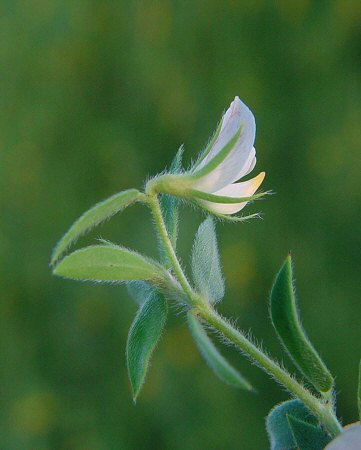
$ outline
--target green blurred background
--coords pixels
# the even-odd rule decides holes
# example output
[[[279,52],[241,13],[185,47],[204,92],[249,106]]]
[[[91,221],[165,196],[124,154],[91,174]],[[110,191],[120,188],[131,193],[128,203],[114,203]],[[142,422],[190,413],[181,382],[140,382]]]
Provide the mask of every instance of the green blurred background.
[[[133,405],[128,384],[124,354],[127,332],[136,310],[124,287],[79,283],[53,278],[48,265],[51,249],[73,220],[97,201],[128,187],[142,188],[144,180],[168,166],[180,144],[185,143],[187,164],[203,147],[224,110],[236,94],[249,105],[257,118],[258,169],[268,172],[264,187],[277,193],[249,207],[248,212],[263,211],[263,219],[241,225],[225,224],[219,225],[220,246],[228,292],[220,310],[256,335],[275,356],[283,357],[268,318],[267,298],[275,274],[290,248],[296,263],[296,276],[303,321],[309,335],[337,377],[339,413],[345,423],[356,420],[357,365],[360,355],[361,271],[361,155],[361,4],[360,0],[236,1],[188,1],[2,0],[0,8],[0,104],[1,124],[0,183],[1,187],[0,248],[1,297],[0,308],[0,395],[0,448],[5,450],[212,449],[260,450],[269,447],[263,421],[272,405],[288,397],[284,391],[230,347],[223,352],[259,388],[258,396],[234,390],[218,381],[200,358],[187,331],[183,315],[173,308],[168,328],[153,359],[148,379],[137,405]],[[149,213],[142,206],[134,206],[78,243],[82,246],[100,236],[156,256],[156,244]],[[203,215],[183,208],[179,251],[187,266],[193,235]]]

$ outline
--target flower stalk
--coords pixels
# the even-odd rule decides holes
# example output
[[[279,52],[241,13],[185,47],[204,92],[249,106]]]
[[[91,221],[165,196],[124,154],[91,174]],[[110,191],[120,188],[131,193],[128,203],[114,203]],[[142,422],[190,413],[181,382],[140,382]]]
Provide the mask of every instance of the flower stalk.
[[[158,198],[156,195],[148,195],[148,204],[152,212],[158,234],[164,248],[172,265],[173,271],[185,293],[191,302],[192,306],[196,306],[196,302],[194,302],[195,293],[193,291],[182,269],[173,247],[172,243],[169,237],[163,216]]]

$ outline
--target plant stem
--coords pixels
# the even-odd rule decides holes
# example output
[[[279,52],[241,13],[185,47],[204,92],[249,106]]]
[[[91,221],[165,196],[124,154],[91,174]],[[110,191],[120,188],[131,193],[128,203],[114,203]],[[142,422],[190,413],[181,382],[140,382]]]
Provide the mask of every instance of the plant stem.
[[[262,369],[269,374],[282,385],[286,387],[289,392],[299,399],[316,415],[332,436],[336,436],[342,432],[342,427],[333,412],[328,405],[314,395],[294,378],[284,369],[247,338],[244,334],[235,328],[218,314],[212,307],[207,300],[203,298],[194,292],[183,271],[176,254],[168,234],[159,202],[156,194],[148,193],[148,203],[152,211],[159,236],[172,266],[173,271],[193,308],[195,313],[244,353]]]
[[[327,406],[302,385],[277,363],[255,345],[240,331],[235,328],[223,318],[211,307],[209,306],[198,310],[199,316],[215,329],[219,332],[244,353],[262,369],[270,375],[286,388],[290,392],[302,401],[321,421],[334,437],[342,432],[342,427],[333,413]]]
[[[165,249],[171,264],[174,272],[180,284],[187,296],[195,307],[195,294],[188,281],[182,269],[170,239],[168,233],[164,220],[160,204],[156,195],[150,195],[148,198],[148,203],[152,211],[156,226],[162,243]]]

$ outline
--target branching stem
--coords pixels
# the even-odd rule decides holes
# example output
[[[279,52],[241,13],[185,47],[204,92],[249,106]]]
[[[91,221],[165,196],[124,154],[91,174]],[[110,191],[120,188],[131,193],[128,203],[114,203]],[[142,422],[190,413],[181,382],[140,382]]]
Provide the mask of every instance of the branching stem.
[[[323,401],[314,395],[293,377],[275,361],[272,359],[253,343],[240,331],[234,327],[217,313],[213,308],[208,308],[199,311],[199,315],[210,325],[244,353],[261,368],[275,379],[282,385],[292,394],[303,402],[320,420],[332,435],[335,436],[341,433],[342,428],[334,414]]]
[[[189,303],[195,313],[213,328],[244,353],[261,368],[275,379],[289,391],[293,395],[298,398],[316,415],[332,436],[336,436],[342,432],[342,427],[334,413],[323,400],[317,397],[301,384],[276,362],[272,359],[253,343],[240,331],[234,327],[217,313],[207,300],[203,298],[193,290],[181,266],[168,234],[159,202],[156,193],[150,192],[147,197],[155,222],[156,227],[162,244],[172,265],[172,269],[189,301]]]

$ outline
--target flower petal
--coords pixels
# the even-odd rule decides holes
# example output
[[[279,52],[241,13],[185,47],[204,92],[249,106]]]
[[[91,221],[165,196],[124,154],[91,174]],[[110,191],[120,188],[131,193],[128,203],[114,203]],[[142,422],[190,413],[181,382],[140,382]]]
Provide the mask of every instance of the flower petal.
[[[240,171],[236,176],[238,177],[234,179],[232,183],[242,178],[247,175],[252,171],[256,164],[256,151],[254,146],[249,154],[248,158]]]
[[[209,152],[204,159],[199,165],[199,168],[203,167],[232,139],[240,127],[241,123],[241,107],[242,103],[238,97],[235,97],[230,106],[227,110],[222,119],[220,131],[218,135]]]
[[[265,172],[261,172],[260,174],[253,178],[247,181],[231,184],[215,192],[214,191],[214,195],[224,196],[233,198],[242,197],[249,197],[253,195],[257,190],[263,181],[265,176]],[[209,210],[217,213],[226,214],[233,214],[238,212],[246,206],[247,202],[235,203],[231,204],[219,203],[215,203],[207,201],[198,201],[205,205]]]
[[[217,138],[208,154],[205,158],[197,167],[195,174],[209,163],[230,141],[236,134],[241,129],[240,135],[228,156],[213,170],[208,174],[197,180],[195,188],[201,190],[208,192],[213,192],[226,186],[240,178],[239,174],[247,171],[249,167],[247,163],[252,157],[250,156],[254,149],[255,131],[256,129],[254,116],[247,106],[237,97],[236,97],[223,117],[221,129]]]

